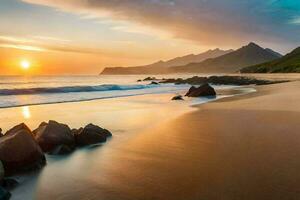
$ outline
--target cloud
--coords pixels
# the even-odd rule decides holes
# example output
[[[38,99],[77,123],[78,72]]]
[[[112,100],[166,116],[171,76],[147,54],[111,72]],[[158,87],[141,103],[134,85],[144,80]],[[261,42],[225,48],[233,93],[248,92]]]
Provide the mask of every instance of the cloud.
[[[0,35],[0,48],[15,49],[27,51],[42,52],[55,52],[70,53],[89,54],[93,55],[110,57],[114,57],[122,55],[126,56],[130,58],[143,58],[143,56],[139,56],[134,54],[134,52],[129,51],[124,53],[122,50],[116,50],[105,48],[100,48],[84,46],[79,46],[73,43],[69,40],[47,36],[34,36],[26,38],[24,37],[8,36],[4,35]],[[125,48],[136,44],[134,41],[126,40],[116,40],[114,41],[109,41],[113,44],[124,46]]]
[[[138,25],[151,27],[169,32],[173,37],[178,38],[191,40],[204,45],[234,45],[251,40],[271,42],[274,41],[300,41],[300,36],[296,36],[296,30],[290,22],[292,15],[300,13],[300,4],[293,0],[250,0],[170,0],[88,0],[69,0],[65,1],[57,0],[23,0],[24,2],[53,7],[62,11],[77,13],[83,17],[86,16],[89,18],[100,17],[109,17],[118,20],[124,20],[136,23]],[[123,26],[121,29],[126,30]]]

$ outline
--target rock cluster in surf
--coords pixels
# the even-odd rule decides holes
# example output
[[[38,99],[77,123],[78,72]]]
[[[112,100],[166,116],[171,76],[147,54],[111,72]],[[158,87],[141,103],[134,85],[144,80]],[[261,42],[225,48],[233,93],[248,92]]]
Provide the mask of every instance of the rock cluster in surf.
[[[72,129],[67,125],[51,120],[48,123],[42,122],[39,127],[32,131],[23,123],[20,124],[10,129],[5,134],[1,134],[2,130],[0,128],[0,199],[9,199],[11,195],[9,191],[14,188],[17,184],[16,180],[6,177],[13,175],[26,172],[28,171],[41,169],[46,163],[45,153],[56,155],[63,155],[68,154],[75,150],[77,147],[81,147],[106,142],[107,138],[112,136],[111,132],[98,126],[91,124],[89,124],[83,128],[77,129]]]

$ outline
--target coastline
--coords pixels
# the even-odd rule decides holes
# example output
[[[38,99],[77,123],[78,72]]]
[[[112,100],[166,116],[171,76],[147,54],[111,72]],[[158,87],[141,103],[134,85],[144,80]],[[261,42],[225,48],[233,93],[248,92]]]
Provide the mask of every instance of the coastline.
[[[56,199],[63,195],[65,199],[109,199],[113,200],[122,199],[166,199],[171,198],[176,200],[189,199],[295,199],[299,198],[298,189],[300,177],[297,173],[300,164],[297,160],[300,155],[300,136],[296,135],[300,127],[298,123],[300,109],[298,105],[300,94],[296,89],[300,87],[300,81],[287,83],[264,86],[256,86],[257,92],[220,99],[205,104],[197,105],[197,110],[193,109],[186,110],[182,113],[172,114],[174,106],[166,109],[166,104],[156,108],[156,115],[141,119],[144,123],[149,119],[147,126],[133,130],[139,134],[127,134],[125,129],[117,131],[114,138],[107,145],[91,150],[79,150],[66,159],[55,160],[40,173],[33,188],[35,199]],[[28,186],[22,185],[12,192],[12,199],[18,199]],[[168,120],[160,120],[155,124],[150,120],[158,117],[160,113],[165,113],[164,119],[173,116]],[[83,109],[97,107],[97,101],[92,102],[81,102],[80,105],[87,104]],[[112,126],[115,118],[113,117],[103,124],[107,127]],[[148,102],[142,96],[136,102]],[[185,104],[179,109],[187,109]],[[99,121],[104,120],[104,115]],[[106,124],[109,120],[111,125]]]

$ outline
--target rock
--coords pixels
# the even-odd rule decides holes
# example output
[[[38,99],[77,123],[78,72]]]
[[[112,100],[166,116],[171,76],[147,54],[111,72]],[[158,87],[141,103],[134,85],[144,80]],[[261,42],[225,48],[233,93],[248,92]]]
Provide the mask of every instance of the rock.
[[[53,152],[58,146],[65,145],[74,150],[75,148],[75,140],[70,128],[67,125],[56,122],[56,121],[51,120],[47,123],[43,122],[36,130],[34,130],[35,137],[38,143],[41,147],[44,152]]]
[[[143,80],[144,81],[149,81],[158,80],[154,77],[148,77]]]
[[[171,78],[164,80],[160,81],[160,83],[166,83],[185,84],[198,85],[206,83],[214,84],[227,85],[249,85],[253,84],[260,85],[274,84],[276,83],[289,82],[286,80],[266,80],[258,79],[250,77],[242,76],[218,76],[202,77],[194,76],[194,77],[183,79],[178,78],[178,79]]]
[[[4,189],[5,188],[0,187],[0,200],[6,200],[10,199],[11,195],[11,193]]]
[[[1,185],[4,189],[10,191],[17,187],[19,183],[14,179],[12,178],[6,178],[2,181]]]
[[[18,132],[19,130],[23,130],[29,132],[32,136],[33,134],[31,130],[30,130],[26,124],[22,123],[20,124],[15,126],[6,132],[5,135],[7,135]]]
[[[160,83],[158,83],[154,81],[153,81],[149,84],[152,85],[158,85]]]
[[[73,136],[75,137],[75,135],[76,135],[82,131],[84,129],[82,127],[78,129],[72,129],[71,131]]]
[[[189,96],[191,93],[197,89],[195,86],[191,86],[193,87],[190,87],[189,91],[185,94],[185,96]]]
[[[207,83],[204,84],[197,88],[193,86],[192,86],[186,94],[185,96],[191,97],[195,97],[212,96],[216,96],[216,93],[213,87],[212,87]]]
[[[4,136],[2,132],[2,129],[0,127],[0,137]]]
[[[174,100],[184,100],[182,96],[183,95],[178,95],[176,96],[175,96],[171,99]]]
[[[75,140],[77,145],[80,146],[84,146],[94,144],[101,143],[106,141],[107,137],[111,137],[112,135],[109,131],[98,126],[91,124],[86,125],[83,129],[78,129],[80,130],[76,133],[75,134]]]
[[[4,167],[2,162],[0,159],[0,181],[1,183],[4,178],[5,174],[5,172]]]
[[[40,147],[34,138],[32,133],[28,127],[24,124],[20,124],[9,130],[4,136],[0,138],[0,159],[3,164],[6,176],[17,173],[24,172],[30,170],[39,169],[46,164],[46,160],[44,155]]]
[[[138,82],[142,82],[142,80],[140,79],[138,80],[136,81]]]
[[[49,153],[49,154],[56,155],[64,155],[72,153],[72,151],[75,149],[73,148],[68,147],[70,146],[64,145],[60,145],[56,147],[50,152]]]

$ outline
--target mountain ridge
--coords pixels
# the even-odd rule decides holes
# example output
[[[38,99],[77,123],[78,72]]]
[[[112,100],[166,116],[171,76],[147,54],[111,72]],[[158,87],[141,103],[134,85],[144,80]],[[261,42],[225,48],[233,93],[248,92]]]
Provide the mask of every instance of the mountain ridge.
[[[240,70],[241,73],[299,73],[300,71],[300,46],[289,53],[282,57],[272,61],[264,63],[246,67]]]
[[[175,73],[181,72],[212,73],[233,73],[238,71],[244,67],[257,64],[262,63],[269,61],[274,60],[281,57],[282,55],[270,49],[265,49],[261,47],[253,42],[250,42],[249,44],[238,49],[230,53],[221,56],[216,58],[208,59],[199,63],[192,63],[184,66],[180,66],[172,68],[172,71]]]
[[[190,54],[183,56],[178,57],[165,61],[160,61],[147,65],[128,67],[108,67],[104,69],[101,73],[102,74],[141,74],[141,70],[144,73],[166,73],[170,70],[167,69],[170,67],[184,65],[194,62],[200,62],[209,58],[213,58],[218,57],[222,55],[224,55],[233,51],[232,49],[226,50],[222,50],[218,48],[215,49],[206,51],[202,53],[198,54]]]

